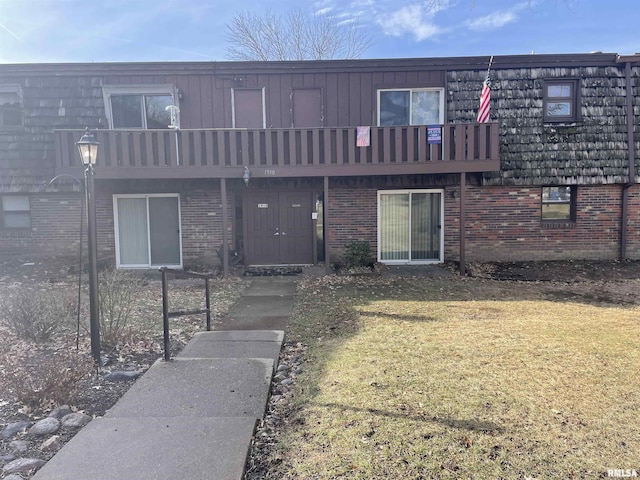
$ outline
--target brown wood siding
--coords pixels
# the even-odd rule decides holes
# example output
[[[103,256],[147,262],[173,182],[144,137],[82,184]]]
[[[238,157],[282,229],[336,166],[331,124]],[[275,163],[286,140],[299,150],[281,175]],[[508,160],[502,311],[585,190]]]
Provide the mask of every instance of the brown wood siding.
[[[464,58],[363,60],[318,62],[192,62],[184,63],[0,65],[0,83],[21,84],[24,92],[24,129],[17,131],[0,131],[0,192],[35,190],[54,173],[55,151],[53,129],[106,128],[101,85],[154,84],[174,84],[181,90],[181,124],[184,129],[230,128],[232,123],[231,94],[235,79],[242,78],[246,87],[265,88],[267,127],[291,128],[291,90],[294,85],[323,89],[324,127],[376,125],[376,92],[377,88],[446,86],[446,118],[453,123],[475,122],[479,92],[489,57],[462,57]],[[533,55],[495,57],[492,75],[495,83],[492,93],[492,119],[500,122],[502,171],[484,175],[486,184],[578,183],[623,182],[628,180],[624,64],[617,64],[615,54]],[[582,119],[575,126],[559,129],[541,123],[543,78],[580,78]],[[633,67],[635,125],[640,125],[640,103],[639,66]],[[640,153],[640,132],[635,128],[636,151]]]

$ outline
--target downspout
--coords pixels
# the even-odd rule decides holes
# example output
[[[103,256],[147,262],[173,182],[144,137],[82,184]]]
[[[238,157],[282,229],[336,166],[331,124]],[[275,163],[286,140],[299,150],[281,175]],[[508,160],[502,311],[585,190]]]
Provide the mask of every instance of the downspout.
[[[325,175],[324,179],[323,190],[323,211],[324,217],[323,224],[324,234],[323,232],[325,259],[325,275],[331,275],[330,254],[330,247],[329,240],[330,242],[329,227],[330,223],[329,192],[329,177]]]
[[[626,103],[627,134],[628,152],[628,162],[629,170],[627,183],[623,185],[622,194],[621,228],[620,245],[620,260],[623,261],[627,258],[627,236],[629,209],[628,210],[629,196],[629,188],[635,184],[635,154],[634,131],[633,92],[631,73],[631,62],[627,61],[625,65],[625,81]]]
[[[459,273],[462,277],[466,275],[466,198],[466,173],[460,173],[460,215],[459,258]]]
[[[229,249],[228,226],[228,218],[227,197],[226,180],[223,176],[220,180],[221,199],[222,215],[222,233],[223,271],[223,278],[227,278],[229,275]]]

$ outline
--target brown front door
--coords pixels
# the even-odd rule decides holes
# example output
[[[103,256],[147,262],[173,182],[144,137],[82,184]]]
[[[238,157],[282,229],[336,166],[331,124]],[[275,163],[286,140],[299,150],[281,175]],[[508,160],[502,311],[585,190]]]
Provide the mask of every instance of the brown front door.
[[[303,264],[313,264],[313,228],[312,213],[313,209],[312,196],[311,192],[281,192],[264,190],[247,192],[245,196],[244,209],[246,213],[244,241],[245,251],[245,264],[252,265]]]

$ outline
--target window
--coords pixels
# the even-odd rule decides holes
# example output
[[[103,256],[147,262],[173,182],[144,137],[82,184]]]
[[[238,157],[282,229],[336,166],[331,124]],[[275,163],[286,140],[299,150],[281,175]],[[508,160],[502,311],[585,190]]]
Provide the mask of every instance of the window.
[[[440,88],[427,88],[423,89],[404,89],[378,90],[378,125],[382,126],[401,125],[431,125],[444,123],[444,91]]]
[[[443,258],[443,245],[442,225],[443,213],[442,190],[395,190],[395,191],[378,191],[378,258],[379,262],[400,264],[415,263],[426,263],[441,262]]]
[[[4,195],[0,197],[0,201],[2,209],[1,212],[2,228],[11,229],[25,229],[31,227],[30,203],[29,196],[23,195]]]
[[[574,121],[578,119],[579,111],[578,113],[579,106],[577,100],[577,80],[555,80],[551,81],[545,81],[544,86],[544,98],[543,102],[544,114],[544,121],[549,122],[559,122]]]
[[[152,86],[103,86],[106,112],[111,128],[118,129],[167,129],[171,123],[171,112],[166,108],[177,104],[177,97],[174,87],[166,85]]]
[[[9,85],[0,85],[0,129],[13,129],[22,127],[23,123],[23,116],[22,112],[23,108],[22,99],[22,90],[20,85]]]
[[[134,194],[130,195],[113,195],[116,247],[116,260],[118,268],[146,268],[162,266],[182,267],[182,254],[180,227],[180,203],[178,194]]]
[[[576,187],[566,186],[554,186],[552,187],[542,187],[542,210],[541,217],[543,222],[575,222],[576,216]]]

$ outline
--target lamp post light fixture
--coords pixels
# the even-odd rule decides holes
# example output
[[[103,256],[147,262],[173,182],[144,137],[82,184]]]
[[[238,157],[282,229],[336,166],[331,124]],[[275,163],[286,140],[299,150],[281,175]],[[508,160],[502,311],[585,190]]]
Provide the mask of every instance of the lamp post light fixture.
[[[86,167],[84,172],[85,178],[85,189],[87,212],[88,235],[89,281],[90,325],[91,347],[92,356],[97,366],[100,366],[100,324],[99,320],[97,258],[97,233],[95,207],[94,184],[94,166],[96,163],[99,144],[87,127],[84,134],[76,144],[83,164]]]

